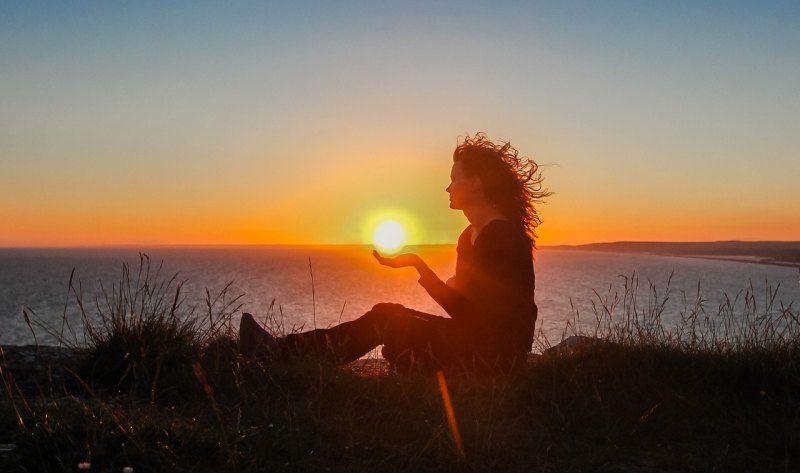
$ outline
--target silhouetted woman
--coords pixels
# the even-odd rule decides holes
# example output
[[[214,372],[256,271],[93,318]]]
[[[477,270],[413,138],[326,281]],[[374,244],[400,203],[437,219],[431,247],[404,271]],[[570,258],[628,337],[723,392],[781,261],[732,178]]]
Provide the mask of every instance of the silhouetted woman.
[[[444,283],[418,255],[409,253],[389,258],[373,252],[379,263],[392,268],[413,267],[419,274],[419,282],[450,317],[439,317],[392,303],[379,303],[358,319],[329,328],[275,338],[263,329],[249,313],[242,316],[240,328],[240,348],[243,354],[267,360],[278,360],[293,357],[314,357],[340,363],[352,362],[379,345],[383,345],[382,354],[395,368],[433,370],[453,368],[507,370],[523,361],[531,348],[537,314],[534,293],[533,247],[540,219],[534,206],[550,193],[541,188],[542,178],[535,161],[520,157],[510,143],[493,143],[483,133],[467,138],[454,150],[449,186],[450,208],[462,211],[470,223],[458,238],[456,274]]]

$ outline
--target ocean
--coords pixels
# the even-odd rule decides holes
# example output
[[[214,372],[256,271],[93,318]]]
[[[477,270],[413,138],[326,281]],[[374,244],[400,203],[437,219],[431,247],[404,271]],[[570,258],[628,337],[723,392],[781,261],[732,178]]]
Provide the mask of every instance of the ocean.
[[[285,327],[307,328],[322,327],[357,318],[378,302],[396,302],[431,314],[446,315],[418,284],[414,269],[393,269],[381,266],[371,256],[372,247],[352,246],[297,247],[289,246],[246,246],[238,247],[174,247],[156,248],[0,249],[0,345],[21,345],[35,342],[21,311],[24,305],[42,321],[59,331],[63,315],[74,322],[79,319],[74,295],[67,288],[74,268],[73,286],[80,287],[85,305],[92,311],[98,295],[102,304],[102,285],[107,291],[121,279],[123,264],[127,264],[135,280],[142,250],[151,259],[151,273],[160,267],[160,278],[165,281],[177,274],[177,281],[183,281],[184,304],[203,307],[207,288],[212,297],[229,284],[228,297],[241,295],[242,310],[263,318],[269,311],[282,317]],[[595,310],[625,292],[625,285],[638,280],[637,301],[643,309],[658,299],[664,298],[670,280],[670,291],[663,318],[666,324],[676,323],[685,307],[693,305],[699,289],[706,313],[714,313],[725,300],[741,300],[745,293],[751,291],[760,307],[767,307],[774,294],[774,307],[800,305],[800,272],[797,268],[742,262],[670,256],[544,249],[535,253],[536,301],[539,309],[538,338],[552,344],[573,333],[568,328],[577,319],[591,327]],[[455,247],[448,245],[408,248],[419,253],[443,280],[452,275],[455,265]],[[41,344],[56,344],[56,338],[37,327],[34,338]]]

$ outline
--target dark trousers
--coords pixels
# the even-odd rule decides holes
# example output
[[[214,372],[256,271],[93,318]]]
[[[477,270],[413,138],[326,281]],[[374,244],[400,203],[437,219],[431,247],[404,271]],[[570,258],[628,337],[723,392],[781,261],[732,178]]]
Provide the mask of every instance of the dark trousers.
[[[515,350],[501,338],[493,337],[489,329],[475,334],[458,321],[421,312],[394,303],[381,303],[359,318],[327,329],[318,329],[306,332],[291,334],[277,340],[278,355],[283,359],[310,358],[325,360],[339,365],[357,360],[379,345],[383,345],[382,355],[397,371],[409,371],[434,372],[438,370],[465,370],[486,373],[507,373],[524,364],[525,354]]]
[[[437,316],[407,308],[399,304],[381,303],[359,318],[327,329],[320,329],[288,335],[278,340],[281,354],[286,357],[310,357],[327,360],[339,364],[349,363],[363,356],[379,345],[383,345],[382,354],[392,365],[401,370],[419,368],[426,370],[441,369],[460,362],[469,348],[464,342],[460,324],[452,319]]]

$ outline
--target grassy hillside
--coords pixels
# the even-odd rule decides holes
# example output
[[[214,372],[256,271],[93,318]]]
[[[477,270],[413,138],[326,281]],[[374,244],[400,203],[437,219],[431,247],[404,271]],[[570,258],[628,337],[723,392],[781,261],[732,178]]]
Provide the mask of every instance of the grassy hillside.
[[[83,315],[87,337],[68,366],[63,381],[44,379],[35,391],[19,389],[15,374],[3,363],[0,409],[0,464],[2,471],[77,471],[80,465],[94,471],[244,471],[523,471],[561,472],[796,471],[800,468],[800,312],[790,307],[743,302],[708,313],[700,302],[685,308],[679,327],[661,325],[662,304],[635,304],[635,293],[624,294],[619,304],[597,304],[595,328],[577,343],[546,350],[515,373],[487,377],[464,373],[445,373],[440,377],[416,373],[398,374],[379,362],[337,367],[307,359],[268,365],[240,358],[231,324],[238,311],[237,299],[222,291],[193,308],[182,299],[178,281],[158,281],[148,270],[123,277],[93,309],[76,297],[73,308]]]

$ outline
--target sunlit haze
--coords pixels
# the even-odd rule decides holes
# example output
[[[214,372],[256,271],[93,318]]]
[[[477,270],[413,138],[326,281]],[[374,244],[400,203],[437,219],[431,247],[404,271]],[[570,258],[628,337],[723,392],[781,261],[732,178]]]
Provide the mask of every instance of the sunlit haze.
[[[273,3],[13,2],[0,5],[0,246],[243,244],[372,244],[378,224],[392,219],[405,230],[407,244],[454,243],[467,222],[462,213],[448,208],[447,188],[453,150],[459,138],[482,130],[495,140],[506,140],[541,164],[546,186],[555,193],[541,209],[540,246],[624,240],[800,240],[800,85],[800,3],[796,2],[488,2],[482,7],[455,2],[299,2]]]
[[[391,253],[397,253],[402,249],[406,241],[406,236],[405,231],[401,224],[392,220],[388,220],[379,224],[374,233],[373,240],[376,247],[384,252]]]

